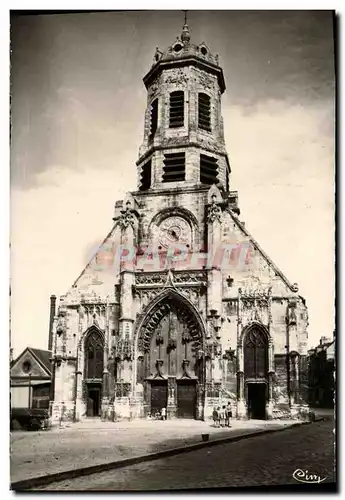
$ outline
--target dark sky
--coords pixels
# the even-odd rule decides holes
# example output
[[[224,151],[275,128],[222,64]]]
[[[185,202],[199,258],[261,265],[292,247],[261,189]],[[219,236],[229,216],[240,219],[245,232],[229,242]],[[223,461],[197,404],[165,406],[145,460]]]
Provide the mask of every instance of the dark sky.
[[[26,188],[36,184],[36,174],[49,168],[52,163],[62,164],[66,168],[76,168],[74,123],[70,115],[74,113],[83,113],[82,120],[89,120],[87,147],[78,153],[78,165],[83,164],[83,156],[97,164],[102,160],[98,157],[97,145],[104,140],[95,129],[115,130],[112,138],[113,146],[109,152],[110,156],[119,156],[119,148],[128,148],[126,137],[130,137],[133,145],[133,159],[141,140],[145,91],[141,79],[151,65],[155,47],[166,48],[181,31],[184,14],[180,11],[129,12],[47,15],[26,16],[12,19],[12,69],[11,73],[13,138],[12,143],[12,180],[15,185]],[[251,108],[269,98],[304,104],[332,98],[334,86],[334,72],[332,22],[332,12],[326,11],[189,11],[189,18],[192,40],[207,42],[212,51],[219,54],[226,80],[227,90],[223,100],[223,107],[238,105]],[[80,103],[77,111],[73,104],[73,98]]]
[[[99,243],[111,229],[114,202],[136,187],[136,162],[143,134],[146,92],[142,79],[151,66],[156,47],[165,50],[181,32],[184,18],[182,11],[149,11],[28,16],[12,19],[11,36],[12,143],[11,152],[11,220],[12,340],[16,356],[29,342],[32,347],[46,348],[48,327],[49,295],[65,293],[87,263],[90,248]],[[334,327],[334,57],[331,11],[189,11],[188,18],[192,42],[200,44],[203,40],[218,57],[224,72],[227,88],[222,100],[225,138],[232,168],[230,186],[239,192],[241,215],[248,229],[291,282],[299,282],[301,294],[306,297],[310,315],[309,340],[313,346],[322,335],[330,336]]]

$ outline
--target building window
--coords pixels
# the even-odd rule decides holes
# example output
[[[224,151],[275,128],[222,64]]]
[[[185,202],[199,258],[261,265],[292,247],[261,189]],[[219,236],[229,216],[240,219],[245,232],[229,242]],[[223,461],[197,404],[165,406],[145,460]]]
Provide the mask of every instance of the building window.
[[[144,164],[141,168],[140,181],[140,185],[139,190],[141,191],[148,190],[151,186],[151,181],[152,163],[150,159],[149,161]]]
[[[156,132],[158,123],[158,98],[152,102],[150,110],[150,138],[153,138]]]
[[[168,182],[185,181],[185,152],[180,152],[178,153],[166,154],[164,157],[163,178],[162,181],[164,182]]]
[[[214,158],[200,153],[200,181],[201,183],[210,185],[218,183],[218,167],[217,160]]]
[[[86,369],[86,378],[91,379],[97,378],[98,379],[102,379],[103,375],[103,354],[104,348],[102,338],[97,332],[93,332],[88,335],[85,345]]]
[[[170,110],[169,123],[169,127],[172,128],[182,127],[184,124],[184,91],[175,91],[170,94]]]
[[[251,328],[246,337],[244,343],[244,371],[246,377],[255,378],[261,378],[266,377],[268,369],[268,345],[266,336],[262,331],[256,328]]]
[[[27,360],[27,361],[24,362],[22,366],[22,369],[24,373],[29,373],[31,370],[31,362]]]
[[[210,101],[210,97],[207,95],[203,93],[199,93],[198,96],[198,127],[204,130],[211,131],[211,120]]]

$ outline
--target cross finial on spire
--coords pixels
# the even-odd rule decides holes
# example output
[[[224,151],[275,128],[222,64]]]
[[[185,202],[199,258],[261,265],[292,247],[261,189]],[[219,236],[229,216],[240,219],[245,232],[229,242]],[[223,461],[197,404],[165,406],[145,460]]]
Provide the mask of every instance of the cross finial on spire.
[[[187,23],[187,10],[182,11],[185,13],[185,18],[184,25],[182,31],[181,39],[184,43],[188,44],[190,39],[190,35],[189,30]]]

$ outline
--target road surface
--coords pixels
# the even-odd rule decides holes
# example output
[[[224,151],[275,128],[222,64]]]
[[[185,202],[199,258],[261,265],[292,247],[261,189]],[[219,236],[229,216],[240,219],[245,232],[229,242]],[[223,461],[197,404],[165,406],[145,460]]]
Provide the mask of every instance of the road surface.
[[[122,491],[163,490],[229,487],[251,487],[267,485],[300,485],[292,475],[299,468],[308,476],[314,475],[319,477],[323,484],[335,481],[334,464],[334,423],[330,420],[293,428],[272,434],[255,437],[232,443],[213,446],[171,457],[144,463],[56,483],[36,489],[42,490],[77,491]]]

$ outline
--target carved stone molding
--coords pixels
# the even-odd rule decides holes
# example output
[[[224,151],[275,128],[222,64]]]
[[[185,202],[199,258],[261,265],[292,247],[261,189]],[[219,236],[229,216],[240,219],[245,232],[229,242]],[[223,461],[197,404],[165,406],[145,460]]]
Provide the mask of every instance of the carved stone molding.
[[[185,84],[188,82],[188,78],[182,69],[178,69],[180,70],[173,72],[175,73],[170,75],[166,78],[165,82],[168,84]]]
[[[206,286],[207,282],[207,272],[201,271],[174,271],[170,270],[166,272],[159,273],[161,272],[136,273],[136,282],[135,289],[138,290],[145,287],[149,288],[153,285],[154,286],[158,286],[163,288],[167,283],[168,274],[170,273],[170,281],[169,285],[173,287],[198,285],[199,286]]]
[[[187,306],[181,302],[182,303],[177,304],[167,298],[157,304],[155,308],[151,311],[146,319],[145,323],[141,328],[139,336],[138,347],[141,352],[148,352],[150,348],[151,338],[162,320],[169,312],[173,312],[184,324],[186,329],[185,333],[191,341],[195,343],[195,348],[201,346],[202,341],[200,329],[196,319]]]
[[[214,223],[215,221],[219,221],[220,223],[222,216],[222,210],[220,206],[214,201],[213,201],[211,205],[208,208],[207,217],[207,221],[210,223]]]
[[[130,226],[134,229],[136,221],[135,215],[134,214],[132,210],[128,209],[127,209],[119,216],[118,221],[119,226],[120,224],[121,229],[125,229],[129,227]]]
[[[209,75],[202,73],[200,73],[199,79],[199,83],[202,85],[205,90],[214,90],[214,81]]]
[[[125,338],[117,338],[115,341],[115,345],[114,345],[112,354],[114,358],[121,361],[126,360],[131,361],[133,358],[133,352],[132,345],[131,343],[128,335],[127,334]]]
[[[153,97],[159,89],[161,85],[160,77],[159,77],[153,81],[148,90],[148,93],[149,99],[152,99]]]

